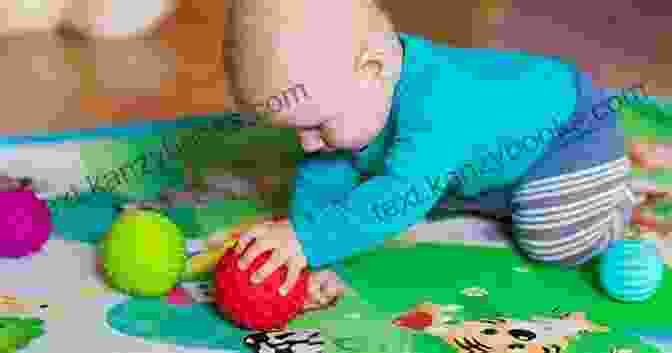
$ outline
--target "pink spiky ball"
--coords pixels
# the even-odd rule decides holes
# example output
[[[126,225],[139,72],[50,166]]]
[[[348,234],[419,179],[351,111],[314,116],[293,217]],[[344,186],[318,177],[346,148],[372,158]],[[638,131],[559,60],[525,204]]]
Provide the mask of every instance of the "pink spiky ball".
[[[46,201],[39,199],[32,190],[19,190],[17,191],[0,191],[0,257],[11,257],[15,258],[30,255],[40,250],[49,238],[53,225],[50,211]]]

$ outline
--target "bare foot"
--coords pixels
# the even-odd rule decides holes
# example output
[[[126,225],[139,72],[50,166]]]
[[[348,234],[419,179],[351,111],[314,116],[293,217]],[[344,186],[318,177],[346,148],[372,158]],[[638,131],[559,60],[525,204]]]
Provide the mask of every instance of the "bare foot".
[[[337,300],[346,292],[346,287],[344,283],[334,271],[319,271],[311,274],[309,279],[308,288],[308,300],[304,307],[303,312],[323,309],[336,304]]]

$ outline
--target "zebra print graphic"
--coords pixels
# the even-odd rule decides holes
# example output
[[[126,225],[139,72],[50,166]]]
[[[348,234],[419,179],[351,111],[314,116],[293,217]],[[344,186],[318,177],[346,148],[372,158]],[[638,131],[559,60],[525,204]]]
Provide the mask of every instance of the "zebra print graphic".
[[[290,331],[281,331],[261,332],[252,334],[245,337],[243,342],[259,353],[325,353],[323,347],[325,343],[321,335],[319,330],[294,330]]]

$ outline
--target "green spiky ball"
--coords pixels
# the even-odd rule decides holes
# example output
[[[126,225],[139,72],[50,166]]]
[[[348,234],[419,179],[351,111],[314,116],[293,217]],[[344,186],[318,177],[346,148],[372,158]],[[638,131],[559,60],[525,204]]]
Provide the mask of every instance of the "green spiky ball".
[[[164,295],[177,284],[186,266],[186,241],[183,234],[176,224],[166,217],[154,211],[134,209],[124,211],[101,241],[100,248],[105,276],[109,285],[130,295],[147,297]]]

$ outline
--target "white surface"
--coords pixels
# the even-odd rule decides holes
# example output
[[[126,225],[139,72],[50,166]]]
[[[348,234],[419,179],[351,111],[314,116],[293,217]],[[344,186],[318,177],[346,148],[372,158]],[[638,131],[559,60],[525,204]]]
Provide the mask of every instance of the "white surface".
[[[66,193],[70,185],[80,185],[83,180],[84,167],[82,163],[80,151],[87,146],[83,143],[64,143],[62,144],[51,144],[8,146],[0,146],[0,172],[9,176],[18,178],[25,177],[30,177],[35,179],[37,190],[42,193]]]

